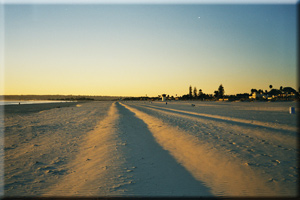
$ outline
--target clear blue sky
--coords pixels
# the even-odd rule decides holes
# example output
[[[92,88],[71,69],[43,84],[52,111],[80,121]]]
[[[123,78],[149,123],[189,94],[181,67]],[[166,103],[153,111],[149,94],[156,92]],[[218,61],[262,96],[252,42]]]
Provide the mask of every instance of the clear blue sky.
[[[200,4],[176,5],[172,4],[160,5],[147,4],[135,5],[131,4],[123,5],[92,4],[88,5],[37,4],[29,5],[14,4],[16,5],[5,5],[5,88],[5,94],[65,94],[129,96],[156,96],[163,93],[171,95],[180,95],[187,94],[190,85],[195,86],[205,93],[212,94],[222,83],[225,89],[225,94],[232,94],[248,92],[253,88],[267,90],[270,84],[275,88],[290,86],[297,89],[297,66],[296,45],[297,41],[296,26],[297,20],[296,5],[238,5],[234,4],[224,5],[215,4],[211,5]]]

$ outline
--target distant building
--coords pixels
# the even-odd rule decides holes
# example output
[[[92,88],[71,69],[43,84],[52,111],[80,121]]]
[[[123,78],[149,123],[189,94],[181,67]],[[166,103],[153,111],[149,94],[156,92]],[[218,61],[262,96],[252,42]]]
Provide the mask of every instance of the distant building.
[[[166,94],[162,94],[162,100],[163,102],[166,101]]]
[[[256,99],[257,95],[257,92],[253,92],[252,95],[249,96],[249,99]]]
[[[244,93],[242,94],[236,94],[236,97],[239,99],[249,99],[249,94],[248,93]]]
[[[229,101],[229,99],[227,98],[220,98],[219,101]]]
[[[255,99],[253,100],[258,99],[267,99],[268,97],[268,95],[261,93],[255,92],[254,91],[250,97],[249,95],[249,99]]]

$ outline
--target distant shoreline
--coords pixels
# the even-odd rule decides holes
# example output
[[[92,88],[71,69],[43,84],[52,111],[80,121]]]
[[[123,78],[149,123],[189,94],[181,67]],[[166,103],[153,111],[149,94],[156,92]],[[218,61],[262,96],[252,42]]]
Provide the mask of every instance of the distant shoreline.
[[[52,103],[61,103],[72,102],[70,101],[53,100],[17,100],[19,101],[15,100],[11,101],[12,100],[0,100],[0,105],[16,105],[33,104],[43,104],[47,103],[45,104]]]
[[[19,101],[23,100],[24,101],[35,100],[54,101],[70,101],[87,100],[104,101],[117,100],[122,97],[114,96],[99,96],[79,95],[0,95],[0,100],[3,101],[3,100],[8,101]]]
[[[0,108],[3,107],[4,109],[4,114],[15,114],[13,113],[24,114],[28,113],[39,112],[45,110],[53,109],[54,108],[71,107],[75,106],[79,103],[84,103],[82,102],[62,102],[58,103],[48,103],[30,104],[25,104],[17,105],[19,104],[10,105],[6,105],[0,106]]]

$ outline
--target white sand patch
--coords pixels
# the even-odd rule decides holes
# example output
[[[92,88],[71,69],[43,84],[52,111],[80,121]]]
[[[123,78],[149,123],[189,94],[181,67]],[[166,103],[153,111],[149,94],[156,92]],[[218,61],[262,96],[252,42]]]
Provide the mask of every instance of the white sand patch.
[[[287,195],[287,191],[282,191],[276,183],[272,181],[268,181],[268,177],[263,172],[258,169],[254,169],[247,164],[241,162],[238,158],[230,157],[225,153],[218,151],[211,145],[209,143],[201,142],[198,138],[169,125],[164,123],[160,120],[131,107],[121,104],[133,112],[148,125],[149,130],[151,131],[158,142],[162,147],[170,152],[180,164],[181,162],[185,168],[190,171],[193,176],[199,180],[204,181],[212,190],[215,195],[222,196],[274,196]]]

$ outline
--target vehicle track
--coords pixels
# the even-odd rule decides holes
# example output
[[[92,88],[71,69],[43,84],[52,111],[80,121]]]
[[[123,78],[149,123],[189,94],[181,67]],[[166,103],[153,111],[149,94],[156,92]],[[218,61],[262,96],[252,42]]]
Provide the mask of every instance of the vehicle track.
[[[224,119],[227,117],[223,117],[212,115],[206,116],[207,114],[198,113],[179,110],[146,105],[140,104],[131,104],[131,106],[138,107],[142,109],[146,109],[149,111],[153,111],[153,115],[155,112],[160,114],[154,115],[158,117],[161,115],[169,116],[169,118],[180,117],[180,118],[192,120],[197,122],[204,126],[212,122],[214,126],[219,127],[219,131],[227,130],[229,134],[237,135],[251,139],[255,138],[260,139],[262,143],[270,142],[266,144],[282,145],[288,148],[297,149],[297,142],[296,138],[297,134],[296,128],[292,127],[289,129],[284,129],[282,125],[280,129],[269,127],[270,123],[265,126],[256,125],[259,124],[266,124],[262,122],[255,122],[258,124],[239,122],[242,121],[251,121],[249,120],[239,119],[235,118],[235,120],[228,120],[232,118]],[[235,127],[239,133],[234,133]]]
[[[283,193],[290,194],[297,194],[297,189],[298,174],[297,159],[298,152],[297,145],[297,134],[293,133],[289,135],[285,135],[287,131],[281,131],[274,129],[269,129],[260,127],[246,126],[239,123],[231,123],[221,120],[217,120],[206,118],[171,112],[157,108],[150,107],[144,104],[130,104],[130,105],[150,115],[158,118],[164,122],[183,130],[188,134],[196,136],[200,140],[210,144],[216,149],[221,152],[223,152],[230,156],[238,158],[242,164],[248,165],[266,175],[268,181],[276,182],[276,184],[281,185]]]
[[[263,127],[273,129],[284,130],[297,132],[297,127],[292,127],[285,125],[276,124],[269,122],[269,123],[253,120],[242,119],[238,118],[222,116],[218,115],[214,115],[201,113],[194,112],[181,110],[156,106],[151,105],[144,105],[144,107],[154,108],[162,110],[171,111],[175,113],[186,114],[193,116],[198,116],[205,117],[209,119],[217,119],[230,122],[235,122],[240,123],[244,125],[248,125],[255,126]]]
[[[269,176],[257,168],[253,168],[250,163],[244,163],[237,157],[230,156],[226,153],[221,151],[206,141],[203,141],[194,135],[190,134],[179,127],[173,126],[152,115],[146,114],[139,106],[121,104],[126,108],[135,113],[137,117],[143,120],[147,124],[149,129],[159,144],[173,155],[176,160],[184,166],[187,170],[191,172],[196,179],[203,181],[211,188],[213,193],[218,196],[271,196],[291,194],[289,188],[283,188],[273,181],[269,181]]]
[[[168,197],[171,196],[213,196],[209,189],[202,182],[197,180],[166,151],[157,143],[148,129],[146,124],[138,118],[130,111],[117,103],[113,103],[106,118],[99,122],[96,128],[88,133],[80,147],[80,151],[76,158],[67,166],[69,173],[60,181],[43,194],[46,196],[93,196],[103,197],[108,196],[112,197],[129,196],[141,197],[148,196]]]
[[[6,143],[6,168],[7,166],[5,193],[11,195],[79,196],[133,196],[137,197],[190,196],[198,197],[202,196],[287,196],[296,195],[297,191],[296,183],[298,175],[296,147],[285,139],[285,142],[274,139],[273,135],[282,135],[280,131],[290,131],[270,128],[191,114],[138,103],[101,103],[97,102],[74,108],[55,109],[40,113],[30,114],[25,118],[12,118],[6,125],[7,135],[11,135],[9,143]],[[14,120],[22,120],[20,124]],[[22,133],[17,131],[25,129]],[[291,138],[293,133],[288,134]]]

